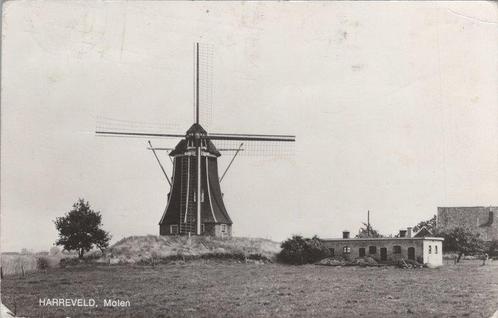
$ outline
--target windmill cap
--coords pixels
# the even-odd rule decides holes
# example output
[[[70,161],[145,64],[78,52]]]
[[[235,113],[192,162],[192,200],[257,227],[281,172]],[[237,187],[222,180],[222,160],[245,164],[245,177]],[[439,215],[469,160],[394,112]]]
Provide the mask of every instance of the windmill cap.
[[[192,138],[197,138],[202,136],[207,137],[207,131],[199,124],[195,123],[188,129],[186,133],[186,137],[179,142],[176,146],[174,150],[169,153],[170,156],[174,156],[184,154],[188,151],[188,144],[187,140],[192,140]],[[221,154],[214,145],[209,138],[204,138],[207,142],[206,144],[207,148],[207,152],[217,157],[221,156]]]
[[[187,130],[186,135],[188,136],[198,134],[203,135],[207,135],[207,131],[199,124],[195,123]]]

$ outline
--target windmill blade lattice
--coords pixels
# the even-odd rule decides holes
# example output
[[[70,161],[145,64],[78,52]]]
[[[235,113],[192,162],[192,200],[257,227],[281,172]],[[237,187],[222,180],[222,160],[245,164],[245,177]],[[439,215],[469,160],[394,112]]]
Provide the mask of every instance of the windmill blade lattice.
[[[213,73],[214,69],[213,65],[214,47],[213,45],[205,43],[199,43],[199,103],[201,106],[199,110],[200,124],[201,122],[203,127],[209,130],[213,123]],[[193,103],[194,110],[193,113],[195,117],[195,103]],[[193,77],[195,81],[195,76],[193,76]],[[195,73],[195,66],[194,71]]]
[[[243,150],[237,156],[243,156],[257,157],[259,156],[280,158],[283,157],[292,157],[295,153],[295,143],[293,142],[262,141],[244,141]],[[240,141],[234,140],[216,140],[212,142],[218,147],[216,148],[223,149],[237,149],[240,144]]]
[[[124,133],[129,133],[129,137],[144,138],[148,138],[155,134],[162,138],[164,137],[179,138],[184,137],[184,126],[178,123],[157,123],[141,121],[137,121],[118,119],[100,116],[96,120],[96,131],[98,135],[109,135],[118,136],[126,134]],[[101,132],[120,132],[124,134],[117,134],[113,133],[107,134]],[[145,136],[149,133],[149,137]]]

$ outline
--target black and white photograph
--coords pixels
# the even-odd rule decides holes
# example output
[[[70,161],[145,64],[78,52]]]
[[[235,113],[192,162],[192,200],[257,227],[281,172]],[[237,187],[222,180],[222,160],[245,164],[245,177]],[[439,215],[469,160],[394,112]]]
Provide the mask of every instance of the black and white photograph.
[[[498,318],[498,1],[296,1],[10,0],[1,5],[0,191],[1,317],[473,317]]]

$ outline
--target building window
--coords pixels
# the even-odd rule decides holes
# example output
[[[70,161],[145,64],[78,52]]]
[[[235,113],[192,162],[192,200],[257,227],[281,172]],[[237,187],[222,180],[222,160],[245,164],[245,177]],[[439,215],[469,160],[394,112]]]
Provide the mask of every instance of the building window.
[[[438,254],[438,247],[436,244],[434,247],[434,254]]]
[[[393,254],[401,254],[401,246],[393,246]]]
[[[175,225],[170,225],[170,234],[178,234],[178,225],[174,224]]]
[[[369,254],[376,254],[377,249],[376,246],[369,246]]]
[[[205,231],[205,224],[201,224],[201,233],[204,233]]]
[[[335,252],[334,248],[329,248],[330,256],[333,257],[335,256]]]
[[[350,254],[350,247],[346,246],[344,246],[343,249],[343,254]]]
[[[431,254],[432,252],[432,247],[430,244],[428,247],[428,254]]]
[[[227,229],[226,224],[222,224],[221,227],[221,232],[225,233],[226,231],[227,233]]]

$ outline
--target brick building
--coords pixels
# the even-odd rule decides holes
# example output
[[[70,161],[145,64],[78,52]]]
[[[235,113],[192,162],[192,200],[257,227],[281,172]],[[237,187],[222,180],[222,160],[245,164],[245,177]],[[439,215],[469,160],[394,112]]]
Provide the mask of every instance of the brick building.
[[[498,207],[488,206],[490,207],[438,207],[437,218],[436,222],[438,230],[442,231],[446,231],[456,227],[463,227],[468,228],[475,232],[480,234],[481,238],[486,241],[498,240],[498,221],[497,217],[498,213]]]
[[[333,256],[349,256],[353,258],[369,256],[382,263],[398,262],[401,259],[415,260],[430,267],[435,267],[443,265],[442,248],[443,238],[433,237],[420,237],[416,235],[412,235],[411,228],[406,231],[404,230],[400,231],[400,237],[380,238],[350,238],[348,230],[343,232],[343,238],[329,239],[321,239],[325,246],[329,249]]]

